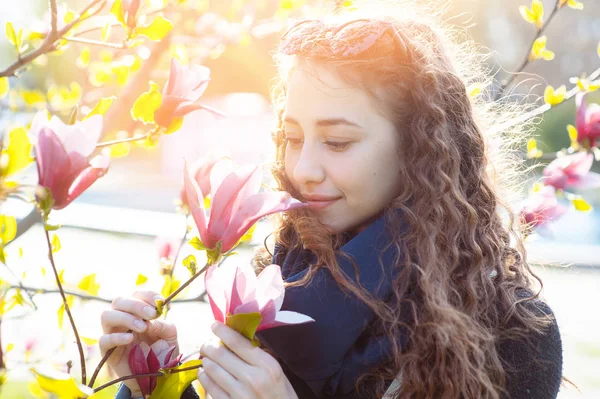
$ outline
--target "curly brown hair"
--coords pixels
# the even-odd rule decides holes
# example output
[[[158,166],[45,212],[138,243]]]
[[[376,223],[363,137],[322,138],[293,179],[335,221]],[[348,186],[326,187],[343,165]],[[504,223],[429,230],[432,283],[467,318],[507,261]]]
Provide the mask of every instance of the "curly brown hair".
[[[371,1],[366,7],[336,16],[335,23],[366,17],[387,20],[400,32],[411,54],[410,60],[402,62],[389,54],[393,38],[383,35],[369,51],[352,58],[326,57],[309,51],[301,56],[275,55],[281,68],[280,79],[273,87],[273,99],[277,112],[277,124],[273,136],[276,157],[271,170],[279,188],[297,196],[284,171],[285,143],[282,118],[286,93],[286,75],[296,62],[318,62],[336,73],[349,84],[364,89],[380,106],[400,134],[401,194],[383,211],[394,247],[400,255],[393,266],[400,271],[394,283],[394,300],[389,303],[378,301],[341,271],[336,260],[344,236],[334,235],[304,208],[278,216],[273,239],[283,253],[292,249],[293,242],[316,253],[318,263],[311,265],[305,278],[293,285],[307,284],[318,267],[327,267],[342,289],[364,301],[377,315],[380,329],[392,339],[393,361],[365,373],[356,383],[356,388],[365,392],[365,397],[382,397],[388,383],[402,371],[402,383],[394,394],[395,398],[500,398],[505,390],[505,370],[496,348],[501,339],[527,336],[532,331],[541,333],[553,320],[518,304],[537,298],[542,288],[529,298],[518,297],[516,291],[533,288],[533,278],[541,281],[528,266],[519,223],[510,207],[519,179],[525,171],[517,150],[526,140],[524,125],[493,134],[493,126],[524,110],[524,106],[490,101],[485,92],[477,96],[468,95],[467,87],[475,83],[489,84],[489,73],[483,67],[486,53],[455,29],[445,25],[439,17],[445,7],[416,8],[413,3],[377,4]],[[303,49],[322,48],[323,30],[303,33],[300,44]],[[401,348],[397,338],[404,327],[410,330],[409,346]],[[406,306],[416,321],[409,326],[400,316]],[[405,233],[401,235],[397,210],[402,210]],[[270,256],[255,258],[255,264],[270,264]],[[509,321],[515,328],[506,328]]]

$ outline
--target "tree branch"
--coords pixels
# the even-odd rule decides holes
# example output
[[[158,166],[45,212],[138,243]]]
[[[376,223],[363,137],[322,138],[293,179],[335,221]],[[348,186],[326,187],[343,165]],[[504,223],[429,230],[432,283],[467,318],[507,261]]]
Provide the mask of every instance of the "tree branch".
[[[530,119],[534,117],[542,114],[546,112],[553,107],[549,104],[546,103],[536,108],[517,117],[513,118],[502,124],[493,127],[489,132],[496,133],[501,132],[518,124],[523,123]],[[559,104],[554,106],[555,107],[559,106],[564,103],[571,98],[581,91],[578,85],[568,91],[565,97],[565,100]],[[588,79],[592,81],[600,77],[600,68],[598,68],[589,75]]]
[[[83,349],[79,335],[73,318],[64,292],[62,286],[54,260],[52,250],[52,246],[49,235],[49,234],[44,225],[44,230],[46,238],[48,249],[48,254],[52,267],[55,277],[58,288],[62,297],[64,306],[74,333],[80,356],[81,368],[82,379],[82,383],[85,384],[86,382],[86,370],[85,357]]]
[[[129,48],[123,43],[113,43],[100,41],[89,39],[72,36],[68,36],[70,37],[65,37],[64,40],[86,44],[99,46],[117,49],[124,49]]]
[[[100,12],[106,3],[106,0],[94,0],[84,8],[79,17],[67,25],[59,31],[52,31],[48,33],[43,43],[36,49],[18,58],[18,60],[4,70],[0,72],[0,77],[11,76],[16,76],[17,71],[40,56],[52,51],[56,50],[55,42],[67,33],[72,28],[83,20],[95,15]],[[93,7],[101,3],[102,3],[98,9],[84,18],[85,14]],[[50,0],[50,5],[55,4],[55,0]]]
[[[555,6],[550,15],[548,19],[540,29],[538,30],[536,35],[529,46],[525,57],[521,64],[515,72],[511,73],[510,78],[501,85],[494,99],[495,102],[503,95],[505,91],[513,82],[516,78],[518,74],[526,68],[530,62],[530,58],[531,50],[536,40],[541,37],[543,33],[559,10],[559,0],[557,0]]]

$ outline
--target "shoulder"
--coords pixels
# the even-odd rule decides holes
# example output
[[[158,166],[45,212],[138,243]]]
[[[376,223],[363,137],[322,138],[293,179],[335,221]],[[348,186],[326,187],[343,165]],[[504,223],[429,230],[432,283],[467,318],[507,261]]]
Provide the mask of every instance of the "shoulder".
[[[530,331],[526,332],[522,337],[501,339],[498,344],[498,353],[505,365],[506,379],[506,386],[510,398],[555,398],[558,393],[562,376],[562,365],[563,361],[562,342],[557,322],[553,312],[549,305],[541,299],[535,299],[522,302],[517,306],[523,306],[539,316],[545,317],[550,321],[541,333]],[[523,299],[533,296],[531,291],[523,289],[517,292],[517,296]],[[508,327],[515,327],[514,323],[509,323]]]

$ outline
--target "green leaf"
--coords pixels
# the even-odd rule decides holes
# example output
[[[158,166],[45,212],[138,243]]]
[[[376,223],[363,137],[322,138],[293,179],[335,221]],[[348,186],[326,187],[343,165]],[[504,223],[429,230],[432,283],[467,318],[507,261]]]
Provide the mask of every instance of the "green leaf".
[[[54,253],[58,252],[61,248],[61,243],[59,238],[57,234],[54,234],[52,238],[51,245],[52,249],[52,253]]]
[[[12,216],[0,215],[0,239],[3,245],[6,244],[15,238],[17,230],[17,225],[16,218]]]
[[[97,296],[99,291],[100,286],[96,281],[96,273],[95,273],[88,275],[83,278],[78,285],[78,288],[93,296]]]
[[[67,399],[86,398],[94,393],[92,389],[82,384],[77,383],[72,375],[48,368],[30,368],[31,371],[35,376],[38,383],[42,389],[48,392],[56,394],[60,399]]]
[[[9,87],[9,82],[8,77],[0,77],[0,98],[4,98],[7,94],[8,96],[10,85]]]
[[[31,150],[32,146],[28,138],[26,130],[21,127],[13,128],[9,133],[9,143],[7,148],[2,151],[2,155],[7,156],[8,158],[8,163],[6,167],[1,173],[5,176],[9,176],[21,170],[30,164],[34,160],[31,156]]]
[[[197,270],[197,262],[195,256],[192,254],[184,258],[182,262],[183,266],[187,268],[192,276],[196,274]]]
[[[590,204],[585,201],[585,199],[579,197],[571,200],[572,203],[577,211],[588,212],[586,211],[591,211],[593,208]]]
[[[137,120],[147,124],[155,122],[154,117],[156,110],[158,110],[162,103],[162,95],[158,90],[158,86],[155,82],[150,82],[150,90],[140,95],[135,101],[131,110],[131,115],[134,120]]]
[[[135,35],[143,35],[147,37],[153,41],[160,41],[173,29],[173,25],[170,21],[159,15],[153,21],[149,26],[143,27],[139,27],[135,29]]]
[[[116,98],[115,96],[111,96],[109,97],[101,98],[100,100],[95,106],[82,120],[89,118],[94,115],[104,115],[108,110]]]
[[[7,22],[5,27],[7,40],[14,46],[17,47],[17,38],[15,30],[11,22]]]
[[[226,325],[235,330],[250,340],[251,340],[255,347],[258,343],[255,337],[256,331],[262,320],[262,315],[258,312],[254,312],[250,313],[245,313],[228,316],[226,323]]]
[[[194,248],[198,250],[203,251],[208,250],[208,248],[204,246],[199,237],[194,237],[187,243],[189,244]]]
[[[185,371],[173,373],[172,370],[178,370],[201,365],[203,360],[197,359],[188,361],[176,367],[168,369],[161,369],[166,375],[157,378],[157,383],[156,387],[150,396],[151,399],[179,398],[187,388],[197,377],[197,368]]]
[[[110,13],[111,13],[115,16],[117,20],[123,27],[127,28],[127,24],[126,24],[122,8],[122,1],[120,0],[115,0],[111,8]]]
[[[142,274],[138,274],[136,281],[136,286],[139,285],[141,285],[147,282],[148,281],[148,277]]]

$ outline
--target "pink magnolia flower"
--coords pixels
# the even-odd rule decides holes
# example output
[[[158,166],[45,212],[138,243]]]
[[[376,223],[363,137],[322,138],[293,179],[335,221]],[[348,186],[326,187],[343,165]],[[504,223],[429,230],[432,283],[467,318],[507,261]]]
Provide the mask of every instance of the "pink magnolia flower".
[[[220,116],[225,116],[213,108],[195,103],[204,92],[210,80],[210,69],[206,67],[197,65],[187,66],[182,66],[178,59],[173,58],[171,62],[170,76],[163,90],[161,104],[154,114],[155,122],[162,127],[168,128],[175,120],[181,118],[194,110],[204,109]]]
[[[180,245],[180,238],[171,237],[159,236],[155,238],[154,242],[158,252],[159,259],[174,259],[179,251]]]
[[[591,167],[594,159],[592,153],[578,152],[574,154],[558,157],[545,167],[543,172],[544,180],[544,184],[552,186],[558,189],[564,190],[568,188],[591,188],[600,187],[600,175],[589,171]]]
[[[552,186],[545,186],[539,191],[533,194],[526,202],[520,213],[521,218],[525,223],[534,227],[538,227],[548,222],[558,218],[567,212],[567,208],[559,203],[555,193],[555,188]]]
[[[294,209],[307,205],[289,196],[288,192],[265,192],[259,193],[261,182],[261,172],[258,166],[242,167],[232,171],[227,165],[231,165],[229,160],[222,160],[214,164],[210,176],[210,181],[212,204],[209,221],[207,217],[204,202],[203,192],[189,170],[186,163],[184,167],[184,186],[189,207],[200,235],[200,239],[206,248],[213,249],[221,242],[221,251],[226,252],[233,248],[239,240],[258,219],[270,214]]]
[[[181,354],[176,355],[176,346],[169,346],[165,340],[159,340],[150,346],[143,342],[134,346],[129,353],[128,363],[133,374],[141,374],[156,373],[162,368],[169,368],[177,366],[182,356]],[[157,377],[140,377],[136,379],[144,397],[149,396],[155,388],[157,383]]]
[[[121,5],[122,13],[124,21],[130,29],[134,29],[137,23],[136,18],[140,5],[140,0],[122,0]]]
[[[53,209],[60,209],[64,208],[95,182],[99,178],[105,174],[108,168],[110,158],[102,154],[87,160],[95,149],[101,133],[103,124],[102,116],[95,115],[83,121],[77,122],[73,125],[66,125],[58,117],[54,116],[48,121],[46,111],[40,111],[35,116],[30,130],[32,135],[37,136],[38,140],[35,149],[39,179],[39,185],[49,189],[54,200]]]
[[[190,168],[190,172],[197,183],[200,190],[204,198],[209,197],[211,189],[210,182],[210,176],[213,166],[219,161],[227,157],[224,155],[214,153],[210,153],[206,158],[200,159],[192,164]],[[180,192],[181,202],[183,205],[188,206],[187,199],[185,191],[185,187],[183,187]]]
[[[295,312],[280,310],[283,302],[285,291],[280,267],[276,265],[268,265],[257,277],[250,265],[235,268],[226,266],[219,267],[213,266],[209,267],[205,275],[205,286],[213,314],[216,320],[226,324],[228,316],[256,312],[261,313],[262,319],[257,331],[290,324],[300,324],[314,321],[311,317]]]
[[[586,93],[578,93],[576,96],[576,100],[577,112],[576,117],[577,141],[586,148],[589,148],[597,146],[597,142],[600,138],[600,105],[593,103],[595,104],[586,105],[585,99]]]

